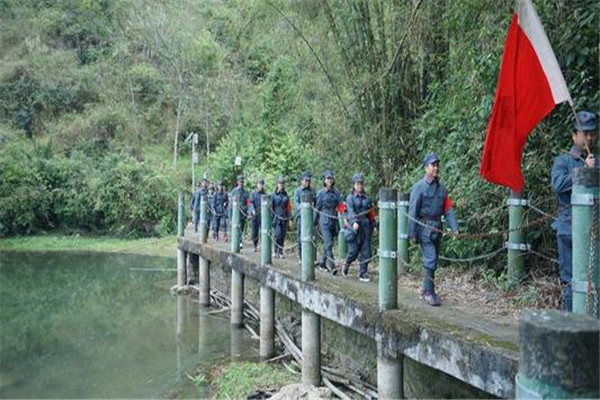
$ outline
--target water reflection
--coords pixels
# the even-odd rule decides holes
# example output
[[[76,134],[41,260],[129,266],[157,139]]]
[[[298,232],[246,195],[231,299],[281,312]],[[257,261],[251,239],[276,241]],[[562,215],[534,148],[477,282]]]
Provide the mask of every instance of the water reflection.
[[[201,313],[196,302],[186,297],[171,298],[169,290],[176,280],[174,269],[175,260],[170,258],[91,253],[0,253],[0,380],[0,398],[135,398],[202,397],[205,388],[199,388],[184,376],[197,370],[198,364],[210,367],[230,358],[230,325],[228,319]],[[246,352],[256,353],[257,345],[246,336],[241,339]]]

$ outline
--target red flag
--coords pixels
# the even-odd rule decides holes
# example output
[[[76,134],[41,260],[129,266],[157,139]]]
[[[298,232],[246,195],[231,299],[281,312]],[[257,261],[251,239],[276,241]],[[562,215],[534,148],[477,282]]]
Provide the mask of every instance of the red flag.
[[[530,0],[519,0],[517,13],[513,17],[506,40],[493,109],[488,125],[480,169],[480,173],[487,181],[509,187],[519,193],[523,185],[523,178],[521,170],[521,162],[522,152],[527,136],[536,125],[554,109],[555,105],[565,101],[572,103],[565,81],[539,18]]]

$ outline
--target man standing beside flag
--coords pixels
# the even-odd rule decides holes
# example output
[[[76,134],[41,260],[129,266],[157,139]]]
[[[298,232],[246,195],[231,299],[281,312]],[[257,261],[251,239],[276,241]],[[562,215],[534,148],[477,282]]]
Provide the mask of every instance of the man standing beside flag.
[[[596,125],[594,113],[586,111],[576,113],[562,73],[539,18],[530,0],[517,0],[517,11],[513,17],[506,39],[494,104],[487,130],[480,170],[480,174],[488,181],[511,188],[514,192],[521,192],[523,185],[521,166],[522,151],[528,135],[542,119],[550,113],[557,104],[568,101],[575,117],[572,136],[574,144],[569,153],[558,156],[555,160],[551,174],[553,188],[558,195],[559,213],[553,228],[557,230],[560,271],[563,288],[564,308],[572,311],[572,295],[571,284],[572,268],[571,195],[572,186],[571,171],[574,167],[592,167],[599,164],[589,150],[594,146]]]
[[[557,233],[559,260],[559,272],[563,287],[562,291],[564,310],[572,312],[572,290],[571,286],[572,274],[572,223],[571,200],[572,184],[571,172],[574,168],[599,166],[598,160],[590,150],[594,148],[596,136],[596,119],[593,113],[586,111],[580,111],[576,116],[577,120],[573,121],[572,135],[573,145],[569,151],[555,158],[551,173],[552,186],[558,197],[558,216],[553,226]]]

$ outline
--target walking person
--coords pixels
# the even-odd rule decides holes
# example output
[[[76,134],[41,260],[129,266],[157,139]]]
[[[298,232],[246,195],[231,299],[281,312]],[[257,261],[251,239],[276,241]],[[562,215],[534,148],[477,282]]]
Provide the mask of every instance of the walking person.
[[[223,230],[225,238],[227,238],[226,221],[226,216],[228,204],[228,196],[224,189],[222,181],[218,181],[216,189],[212,198],[211,206],[212,216],[213,214],[212,225],[213,237],[217,242],[219,239],[219,230]]]
[[[448,192],[439,179],[440,170],[439,157],[433,153],[425,155],[423,161],[425,176],[414,185],[411,191],[409,210],[409,238],[414,242],[420,244],[422,252],[424,267],[424,275],[421,293],[421,298],[431,306],[440,306],[440,300],[435,291],[434,277],[437,266],[442,235],[442,223],[441,218],[443,214],[454,235],[459,235],[458,226]]]
[[[346,224],[344,233],[348,244],[348,254],[342,268],[343,275],[348,276],[350,264],[360,257],[359,262],[359,280],[362,282],[369,282],[368,269],[368,264],[372,256],[371,241],[372,235],[377,233],[376,220],[375,213],[372,201],[368,195],[364,190],[364,179],[361,174],[356,173],[352,176],[353,189],[346,199]]]
[[[271,206],[273,214],[272,225],[274,229],[275,247],[275,258],[284,258],[284,245],[288,227],[291,223],[291,210],[292,208],[291,201],[285,189],[285,180],[283,176],[279,176],[277,180],[277,185],[275,190],[271,196]]]
[[[323,253],[319,261],[320,268],[327,270],[335,276],[338,271],[334,261],[333,248],[333,244],[339,232],[339,224],[337,214],[342,204],[340,191],[334,187],[335,183],[332,171],[326,170],[323,175],[323,188],[317,193],[316,208],[317,218],[323,242]]]
[[[257,183],[256,190],[251,193],[250,197],[250,201],[249,214],[251,218],[251,235],[253,246],[253,251],[256,252],[257,251],[260,234],[261,222],[261,205],[262,197],[265,193],[264,187],[265,183],[264,179],[259,179]]]

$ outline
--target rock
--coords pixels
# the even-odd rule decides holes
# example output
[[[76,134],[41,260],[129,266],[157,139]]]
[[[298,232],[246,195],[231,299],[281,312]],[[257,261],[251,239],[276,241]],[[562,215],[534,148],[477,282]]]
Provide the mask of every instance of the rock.
[[[315,399],[329,399],[333,398],[331,390],[327,388],[300,384],[291,384],[281,388],[279,392],[272,396],[269,400],[285,400],[308,399],[314,400]]]

